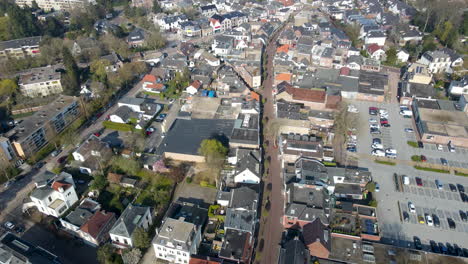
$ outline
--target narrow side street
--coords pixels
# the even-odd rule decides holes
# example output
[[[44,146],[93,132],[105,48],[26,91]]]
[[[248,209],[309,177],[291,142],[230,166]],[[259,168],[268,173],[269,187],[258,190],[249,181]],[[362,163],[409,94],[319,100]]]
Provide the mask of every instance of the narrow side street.
[[[261,223],[265,225],[263,229],[263,233],[260,234],[259,240],[264,239],[265,243],[263,248],[261,264],[262,263],[268,264],[277,262],[278,245],[280,241],[283,228],[281,222],[281,218],[283,214],[284,200],[282,189],[281,165],[278,159],[278,149],[274,147],[275,138],[264,138],[270,142],[270,143],[265,150],[265,158],[271,157],[268,176],[265,180],[264,200],[268,199],[265,194],[268,193],[267,187],[271,182],[272,188],[269,196],[271,207],[267,216],[262,216]],[[273,88],[274,75],[273,66],[273,60],[276,50],[276,41],[281,31],[280,29],[273,37],[266,48],[267,60],[266,69],[267,77],[264,81],[262,95],[266,101],[263,108],[264,116],[268,118],[270,123],[275,118]]]

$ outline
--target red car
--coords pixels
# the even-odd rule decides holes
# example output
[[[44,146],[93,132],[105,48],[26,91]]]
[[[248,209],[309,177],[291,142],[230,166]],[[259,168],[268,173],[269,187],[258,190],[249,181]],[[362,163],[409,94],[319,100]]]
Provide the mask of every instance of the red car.
[[[416,182],[418,186],[423,186],[422,179],[418,177],[416,177]]]
[[[381,125],[386,124],[388,124],[389,123],[387,119],[380,119],[380,123]]]
[[[426,162],[427,160],[426,156],[422,155],[421,154],[420,158],[422,162]]]
[[[101,133],[97,132],[96,132],[93,134],[97,137],[100,137],[101,135]]]

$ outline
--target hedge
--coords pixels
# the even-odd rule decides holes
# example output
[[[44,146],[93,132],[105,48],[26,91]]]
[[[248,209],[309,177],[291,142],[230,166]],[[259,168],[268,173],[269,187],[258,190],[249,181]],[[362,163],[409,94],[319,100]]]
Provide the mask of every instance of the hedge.
[[[200,184],[200,186],[205,187],[212,188],[216,189],[216,186],[211,184],[206,181],[201,181]]]
[[[411,155],[411,160],[416,162],[420,162],[421,160],[421,156],[417,155],[413,155],[412,157]]]
[[[395,166],[396,164],[397,163],[389,161],[375,160],[376,163],[387,165]]]
[[[335,162],[328,162],[324,161],[323,164],[326,166],[334,167],[338,164]]]
[[[132,125],[126,124],[122,124],[109,121],[103,121],[102,123],[105,128],[114,130],[125,131],[129,132],[135,130],[136,130]]]
[[[407,144],[412,147],[417,148],[419,147],[417,142],[413,141],[407,141]]]
[[[460,171],[455,171],[455,175],[459,176],[463,176],[468,177],[468,173],[458,172]]]
[[[428,171],[442,173],[448,173],[446,174],[450,173],[450,171],[442,169],[438,169],[425,167],[418,166],[414,166],[415,169],[419,170]]]

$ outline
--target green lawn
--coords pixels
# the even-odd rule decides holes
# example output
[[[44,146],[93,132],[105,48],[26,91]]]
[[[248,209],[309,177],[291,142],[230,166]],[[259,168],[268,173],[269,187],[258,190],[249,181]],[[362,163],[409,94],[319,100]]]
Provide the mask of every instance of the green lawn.
[[[414,141],[407,141],[407,144],[412,147],[417,148],[418,148],[418,143]]]
[[[124,131],[129,132],[133,130],[137,130],[131,125],[127,124],[122,124],[109,121],[103,121],[102,123],[105,128],[115,130]]]
[[[468,177],[468,173],[458,172],[460,171],[455,171],[455,175],[459,176],[463,176]]]

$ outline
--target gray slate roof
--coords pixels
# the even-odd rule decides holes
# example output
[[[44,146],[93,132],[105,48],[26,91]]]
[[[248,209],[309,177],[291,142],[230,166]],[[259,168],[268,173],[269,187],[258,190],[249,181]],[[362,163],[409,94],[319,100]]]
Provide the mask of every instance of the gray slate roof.
[[[151,208],[144,206],[140,206],[129,204],[122,214],[115,223],[111,230],[108,232],[113,234],[131,238],[134,231],[141,223],[143,215]]]

